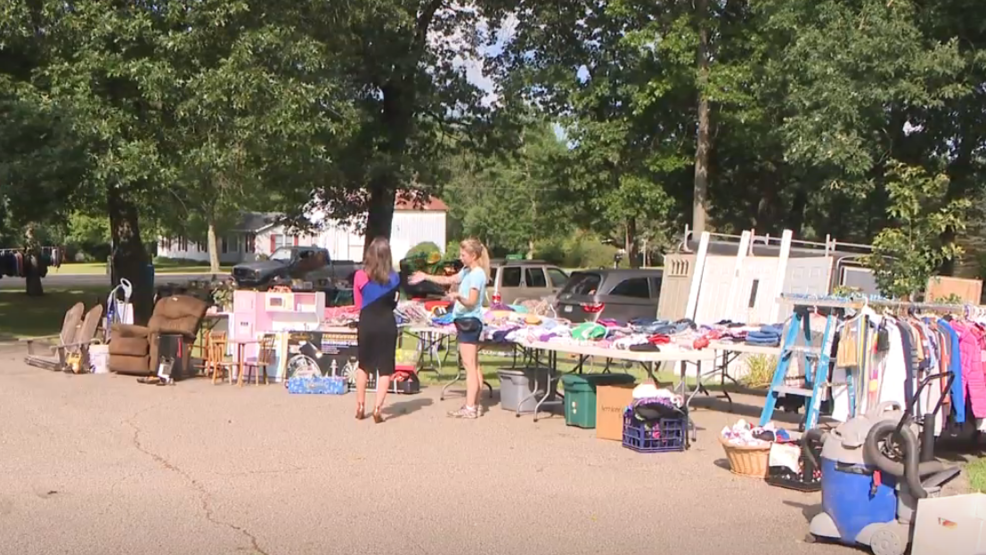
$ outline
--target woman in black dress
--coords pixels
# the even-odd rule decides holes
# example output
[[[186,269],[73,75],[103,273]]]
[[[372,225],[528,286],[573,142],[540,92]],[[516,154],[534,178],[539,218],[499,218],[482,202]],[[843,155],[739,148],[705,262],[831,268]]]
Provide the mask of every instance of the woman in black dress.
[[[395,369],[398,332],[394,311],[397,305],[400,285],[399,274],[394,271],[389,241],[384,238],[375,238],[365,252],[362,270],[358,271],[354,278],[354,298],[356,306],[360,307],[358,326],[358,368],[356,381],[357,405],[356,419],[361,420],[365,418],[365,398],[369,373],[375,372],[377,376],[375,403],[372,415],[376,423],[384,422],[381,412]]]

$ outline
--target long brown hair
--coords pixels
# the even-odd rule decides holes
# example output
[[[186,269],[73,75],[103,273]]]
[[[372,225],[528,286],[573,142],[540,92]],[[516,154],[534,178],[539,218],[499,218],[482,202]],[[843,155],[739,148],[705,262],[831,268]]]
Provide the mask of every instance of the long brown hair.
[[[371,243],[365,251],[363,263],[363,268],[370,280],[383,285],[389,284],[391,273],[393,270],[393,264],[390,243],[385,237],[376,237]]]
[[[490,258],[486,248],[477,238],[469,238],[464,240],[460,244],[460,249],[464,250],[476,257],[478,266],[483,269],[488,280],[490,277]]]

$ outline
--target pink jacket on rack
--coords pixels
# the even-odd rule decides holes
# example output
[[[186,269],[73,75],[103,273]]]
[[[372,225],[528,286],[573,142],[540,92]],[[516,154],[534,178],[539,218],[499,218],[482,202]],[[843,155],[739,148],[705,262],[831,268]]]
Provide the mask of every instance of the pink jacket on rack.
[[[984,374],[982,355],[982,350],[986,342],[983,337],[983,333],[978,327],[969,324],[953,322],[951,326],[959,336],[962,376],[975,418],[986,418],[986,378]]]

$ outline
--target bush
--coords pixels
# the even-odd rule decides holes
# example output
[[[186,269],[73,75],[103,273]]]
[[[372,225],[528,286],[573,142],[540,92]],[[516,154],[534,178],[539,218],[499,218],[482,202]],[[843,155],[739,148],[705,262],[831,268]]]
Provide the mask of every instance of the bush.
[[[566,250],[562,240],[554,239],[550,240],[540,241],[535,244],[534,254],[534,258],[541,260],[554,265],[565,266]]]
[[[433,253],[441,253],[441,250],[439,246],[432,242],[423,242],[414,246],[406,253],[405,257],[408,258],[418,255],[429,255]]]
[[[566,260],[566,267],[571,268],[589,268],[612,267],[615,255],[619,249],[611,245],[606,245],[593,238],[588,238],[580,241],[572,246],[570,250],[571,254],[570,260]]]
[[[613,257],[619,249],[613,246],[601,243],[598,238],[590,234],[577,234],[563,240],[549,240],[538,243],[535,249],[535,258],[567,268],[588,268],[611,267],[613,263]]]
[[[460,249],[460,243],[457,241],[452,241],[447,244],[445,252],[445,258],[449,260],[455,259],[459,259]]]

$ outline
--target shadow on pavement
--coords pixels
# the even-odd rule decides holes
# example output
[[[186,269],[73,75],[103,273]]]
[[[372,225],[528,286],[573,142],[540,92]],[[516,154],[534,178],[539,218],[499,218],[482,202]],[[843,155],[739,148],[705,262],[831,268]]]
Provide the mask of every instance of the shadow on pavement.
[[[410,414],[433,404],[433,400],[428,398],[420,398],[390,404],[383,409],[383,413],[387,416],[388,419],[393,419]]]
[[[784,500],[783,504],[794,508],[801,509],[802,514],[807,521],[811,521],[814,517],[822,512],[822,504],[808,504]]]

